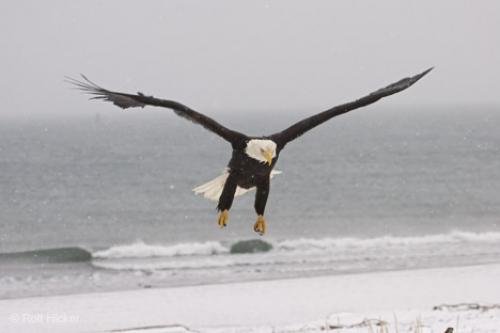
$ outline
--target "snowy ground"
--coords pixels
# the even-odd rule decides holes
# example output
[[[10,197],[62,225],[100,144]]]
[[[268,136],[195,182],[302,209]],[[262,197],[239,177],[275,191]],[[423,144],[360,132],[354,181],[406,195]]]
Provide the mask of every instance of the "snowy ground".
[[[444,332],[447,327],[454,327],[456,332],[500,332],[500,308],[494,304],[500,304],[500,264],[476,266],[399,271],[251,282],[158,289],[146,289],[130,291],[0,300],[0,332],[145,332],[149,333],[193,331],[210,332],[306,332],[312,331],[351,332]],[[469,305],[432,308],[436,305],[474,303]],[[473,304],[485,305],[480,307]]]

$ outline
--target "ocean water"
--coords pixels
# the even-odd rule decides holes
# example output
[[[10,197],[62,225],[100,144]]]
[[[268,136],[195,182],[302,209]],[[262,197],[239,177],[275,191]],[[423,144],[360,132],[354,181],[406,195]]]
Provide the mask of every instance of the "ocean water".
[[[217,228],[215,203],[194,195],[190,189],[220,175],[230,157],[230,146],[213,134],[166,111],[141,111],[121,112],[111,108],[107,113],[37,119],[5,119],[0,125],[0,298],[131,288],[210,283],[394,269],[462,265],[500,261],[500,109],[491,107],[386,109],[377,106],[334,119],[291,143],[282,153],[276,168],[284,172],[273,179],[267,208],[268,234],[261,238],[251,230],[256,217],[253,208],[253,191],[234,201],[228,228]],[[274,114],[254,114],[246,117],[229,114],[216,116],[223,124],[252,135],[262,135],[281,130],[303,116],[283,112]]]

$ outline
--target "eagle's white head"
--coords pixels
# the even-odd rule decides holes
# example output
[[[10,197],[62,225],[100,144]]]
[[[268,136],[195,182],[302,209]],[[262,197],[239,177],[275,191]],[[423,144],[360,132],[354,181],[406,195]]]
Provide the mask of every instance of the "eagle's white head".
[[[250,157],[261,162],[271,165],[274,157],[276,157],[276,151],[277,145],[274,141],[266,139],[251,139],[247,144],[245,149],[245,153]]]

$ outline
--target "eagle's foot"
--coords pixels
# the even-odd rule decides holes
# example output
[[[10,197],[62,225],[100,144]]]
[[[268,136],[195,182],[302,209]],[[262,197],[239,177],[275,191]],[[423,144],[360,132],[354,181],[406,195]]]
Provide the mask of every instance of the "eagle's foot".
[[[227,209],[220,212],[220,214],[218,220],[218,224],[220,228],[223,228],[227,226],[227,223],[229,219],[229,214]]]
[[[266,222],[263,216],[264,215],[258,215],[258,217],[256,222],[254,225],[254,231],[261,235],[261,236],[265,234],[266,230]]]

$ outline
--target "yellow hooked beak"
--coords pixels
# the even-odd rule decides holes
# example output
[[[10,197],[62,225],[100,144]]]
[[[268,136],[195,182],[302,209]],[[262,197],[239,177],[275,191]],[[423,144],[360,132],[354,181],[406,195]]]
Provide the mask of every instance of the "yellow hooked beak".
[[[262,154],[266,160],[266,163],[269,165],[273,164],[272,163],[273,157],[273,153],[270,151],[263,151]]]

